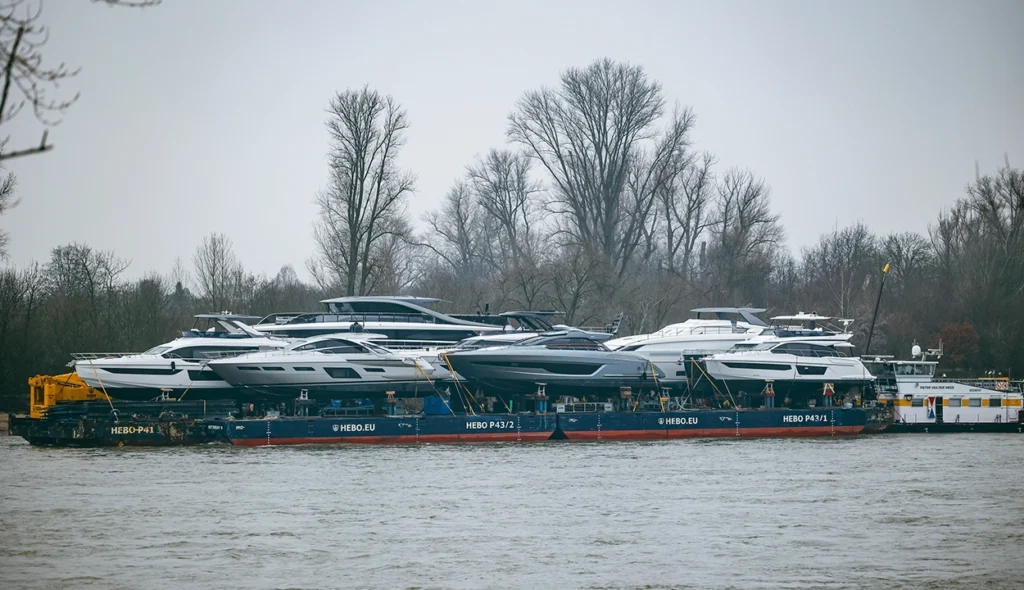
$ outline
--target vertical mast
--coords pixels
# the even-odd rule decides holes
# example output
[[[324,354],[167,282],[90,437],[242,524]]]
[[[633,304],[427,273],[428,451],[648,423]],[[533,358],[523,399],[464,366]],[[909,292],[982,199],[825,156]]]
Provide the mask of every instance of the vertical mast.
[[[886,263],[882,271],[882,277],[871,324],[867,341],[864,352],[865,356],[869,354],[870,346],[878,313],[886,276],[890,268],[890,264]]]

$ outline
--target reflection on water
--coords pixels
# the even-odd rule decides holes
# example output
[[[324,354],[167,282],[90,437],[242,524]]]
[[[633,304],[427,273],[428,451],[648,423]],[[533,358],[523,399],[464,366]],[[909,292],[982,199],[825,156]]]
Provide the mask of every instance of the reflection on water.
[[[1015,588],[1024,574],[1021,516],[1023,436],[966,434],[886,436],[806,440],[724,440],[586,444],[574,443],[336,447],[128,449],[81,450],[33,448],[12,437],[0,437],[0,584],[5,588],[271,588],[508,588],[851,587]]]

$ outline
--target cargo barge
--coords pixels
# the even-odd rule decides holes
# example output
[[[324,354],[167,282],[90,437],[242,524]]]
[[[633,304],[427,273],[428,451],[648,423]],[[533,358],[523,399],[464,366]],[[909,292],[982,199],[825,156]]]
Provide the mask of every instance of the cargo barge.
[[[722,437],[801,437],[853,435],[884,430],[885,424],[881,414],[865,408],[844,408],[796,409],[778,408],[671,411],[618,411],[609,403],[556,404],[552,413],[527,412],[523,413],[425,415],[281,417],[218,420],[212,423],[221,439],[234,445],[252,446],[308,444],[380,444],[502,442],[651,440]]]
[[[426,412],[384,415],[372,408],[306,408],[312,415],[282,415],[273,410],[257,416],[245,416],[251,405],[241,410],[235,404],[207,402],[161,402],[119,404],[116,410],[96,402],[83,402],[52,407],[44,418],[12,417],[11,434],[21,436],[32,444],[81,447],[116,446],[161,446],[218,443],[247,446],[314,444],[386,444],[578,441],[655,440],[687,438],[733,437],[820,437],[852,435],[883,430],[888,423],[882,412],[866,408],[763,408],[701,409],[676,411],[618,410],[610,403],[555,404],[552,412],[534,410],[515,413],[474,413],[456,410],[442,396],[427,397]]]
[[[430,415],[343,417],[286,417],[215,421],[210,424],[216,427],[222,439],[234,445],[249,446],[350,443],[357,444],[461,443],[472,442],[532,442],[550,440],[557,429],[557,416],[553,414],[489,414],[485,415],[456,415],[442,416]]]
[[[234,402],[175,401],[171,402],[142,402],[122,403],[115,406],[106,402],[93,402],[68,403],[51,407],[42,418],[12,415],[10,422],[11,435],[20,436],[33,445],[80,447],[163,446],[193,445],[218,441],[218,427],[209,421],[230,416],[238,408]]]

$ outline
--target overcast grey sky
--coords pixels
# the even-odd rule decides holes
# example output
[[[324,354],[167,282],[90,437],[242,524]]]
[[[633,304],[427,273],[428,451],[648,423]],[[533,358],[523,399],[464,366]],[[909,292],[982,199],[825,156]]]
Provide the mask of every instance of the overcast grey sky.
[[[507,115],[524,90],[556,83],[559,71],[604,57],[642,64],[671,100],[695,108],[697,148],[716,153],[721,167],[746,166],[769,181],[794,251],[815,241],[820,232],[861,219],[877,231],[925,231],[938,212],[961,195],[978,162],[983,173],[995,170],[1007,154],[1014,165],[1024,167],[1024,2],[554,2],[320,2],[168,0],[149,10],[111,8],[83,0],[51,0],[44,5],[43,20],[52,28],[46,58],[83,67],[64,87],[82,97],[49,136],[57,148],[48,154],[8,161],[18,178],[22,205],[0,219],[12,235],[12,262],[46,261],[51,247],[77,240],[133,260],[130,273],[167,272],[179,255],[187,263],[204,234],[226,232],[247,269],[272,274],[289,262],[305,277],[304,262],[313,250],[314,196],[327,180],[325,108],[335,91],[367,84],[396,97],[407,109],[412,125],[401,162],[419,177],[409,213],[416,219],[433,207],[474,156],[504,142]],[[37,141],[42,129],[27,112],[8,128],[14,149]]]

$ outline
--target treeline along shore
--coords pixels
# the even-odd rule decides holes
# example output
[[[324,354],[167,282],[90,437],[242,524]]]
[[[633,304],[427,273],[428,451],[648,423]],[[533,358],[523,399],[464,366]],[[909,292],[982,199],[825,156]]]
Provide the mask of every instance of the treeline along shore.
[[[446,195],[418,195],[438,199],[440,205],[421,220],[409,220],[406,202],[416,193],[416,175],[401,166],[401,153],[412,123],[396,98],[366,87],[338,92],[328,104],[330,182],[315,196],[320,215],[310,224],[317,246],[304,263],[310,280],[304,282],[290,265],[271,277],[247,272],[229,237],[214,232],[169,270],[139,277],[121,255],[77,243],[53,247],[48,261],[0,269],[0,409],[24,410],[29,376],[65,372],[73,351],[143,351],[189,327],[192,314],[226,310],[254,315],[319,309],[318,300],[342,295],[415,294],[442,298],[442,311],[561,310],[568,325],[600,325],[623,312],[623,333],[649,332],[686,316],[690,308],[712,305],[749,305],[767,308],[770,315],[807,311],[854,319],[856,353],[862,353],[885,266],[890,265],[870,352],[906,356],[915,340],[925,346],[944,345],[941,372],[1024,376],[1024,172],[1008,162],[993,172],[965,180],[964,196],[949,208],[935,211],[927,233],[877,234],[861,222],[830,229],[787,226],[773,207],[769,180],[740,167],[723,169],[690,138],[697,119],[691,109],[671,105],[660,84],[638,66],[601,59],[585,67],[565,69],[557,86],[526,91],[508,116],[507,141],[468,163]],[[786,237],[814,232],[818,243],[795,253]]]

